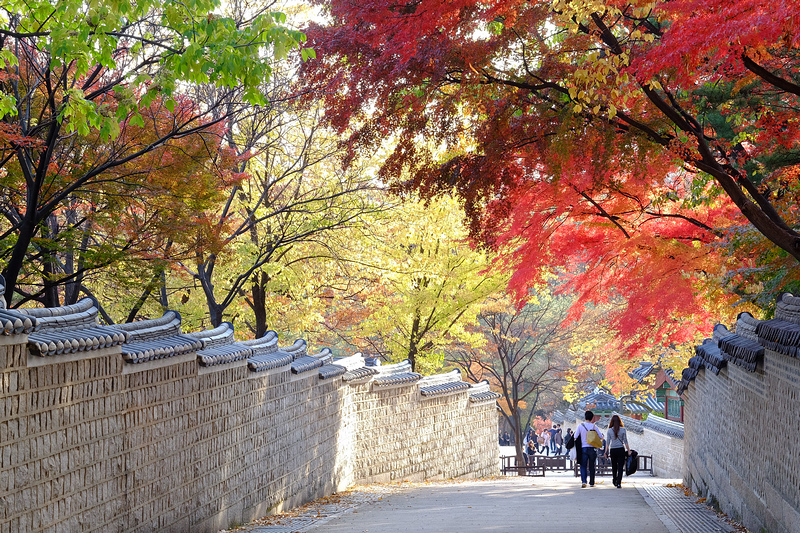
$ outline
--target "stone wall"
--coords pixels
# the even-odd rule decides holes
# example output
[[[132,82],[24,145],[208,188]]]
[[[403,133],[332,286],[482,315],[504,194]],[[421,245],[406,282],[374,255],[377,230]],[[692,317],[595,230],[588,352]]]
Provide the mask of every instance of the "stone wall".
[[[800,533],[800,442],[794,429],[800,397],[800,361],[798,357],[798,331],[800,327],[800,298],[785,293],[778,299],[774,319],[761,321],[746,313],[740,314],[734,334],[721,324],[715,327],[713,337],[697,347],[695,356],[684,371],[680,386],[685,392],[686,464],[685,484],[753,532]]]
[[[285,366],[262,372],[250,371],[247,359],[203,367],[194,352],[132,364],[122,357],[120,345],[46,357],[30,354],[27,334],[16,334],[11,324],[0,337],[0,532],[124,532],[177,531],[211,532],[332,493],[358,482],[488,476],[499,472],[495,401],[485,394],[482,401],[474,401],[468,386],[452,393],[425,396],[416,381],[378,389],[374,377],[346,382],[341,376],[323,380],[319,371],[304,372]]]
[[[716,375],[702,368],[686,392],[685,424],[687,435],[687,470],[684,481],[695,492],[718,504],[722,511],[742,523],[752,532],[800,533],[800,448],[790,421],[797,420],[798,404],[800,397],[800,361],[766,349],[763,359],[763,369],[752,372],[730,364]]]

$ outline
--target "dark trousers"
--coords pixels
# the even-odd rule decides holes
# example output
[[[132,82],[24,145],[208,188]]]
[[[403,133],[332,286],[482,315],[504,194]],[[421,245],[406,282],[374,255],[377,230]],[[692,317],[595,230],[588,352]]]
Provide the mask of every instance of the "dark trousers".
[[[617,486],[621,484],[622,477],[625,467],[625,463],[627,454],[624,447],[618,448],[610,448],[610,456],[612,468],[613,485]]]
[[[597,449],[593,447],[583,447],[582,450],[580,466],[581,478],[582,483],[587,483],[587,473],[588,475],[590,485],[594,485],[595,481],[595,473],[597,453]]]

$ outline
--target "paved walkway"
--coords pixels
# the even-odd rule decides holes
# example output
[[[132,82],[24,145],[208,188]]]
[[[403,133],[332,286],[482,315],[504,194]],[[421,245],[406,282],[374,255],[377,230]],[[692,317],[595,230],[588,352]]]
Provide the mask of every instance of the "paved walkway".
[[[585,533],[641,533],[708,533],[740,531],[717,517],[714,512],[684,494],[680,488],[666,485],[680,482],[636,474],[623,480],[623,489],[615,489],[608,478],[599,478],[596,487],[582,489],[571,473],[548,473],[546,478],[518,477],[502,477],[471,481],[452,481],[366,486],[336,497],[320,500],[283,515],[264,518],[238,530],[253,533],[342,533],[346,532],[415,533],[542,532],[570,530]]]

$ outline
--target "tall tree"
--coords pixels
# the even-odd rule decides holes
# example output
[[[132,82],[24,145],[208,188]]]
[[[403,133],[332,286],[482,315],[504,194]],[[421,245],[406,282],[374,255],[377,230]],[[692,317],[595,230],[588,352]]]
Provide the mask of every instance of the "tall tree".
[[[519,464],[524,464],[522,443],[525,429],[532,421],[538,402],[549,395],[558,394],[566,383],[564,377],[570,367],[568,352],[577,326],[575,322],[568,321],[569,297],[552,295],[550,287],[545,286],[522,309],[515,309],[508,299],[499,299],[484,308],[479,315],[478,330],[487,339],[483,347],[465,346],[448,356],[452,363],[458,365],[474,381],[486,379],[502,393],[502,415],[514,431],[517,460]]]
[[[66,198],[44,221],[38,236],[28,249],[16,288],[18,305],[30,300],[49,306],[74,303],[81,293],[90,293],[89,280],[97,276],[97,270],[125,260],[137,262],[135,270],[150,270],[147,263],[152,263],[157,272],[165,268],[158,258],[184,258],[191,247],[208,245],[198,240],[191,230],[200,223],[204,210],[222,200],[220,190],[236,181],[238,177],[226,171],[234,154],[219,147],[221,124],[215,124],[193,135],[166,141],[151,151],[126,163],[109,169],[91,185]],[[104,139],[98,134],[87,136],[74,134],[73,155],[61,154],[66,160],[60,170],[53,172],[53,179],[63,186],[73,176],[82,174],[110,153],[118,153],[134,146],[144,146],[158,138],[160,131],[196,113],[197,105],[185,97],[177,96],[174,111],[167,110],[159,98],[141,112],[147,121],[145,126],[135,126],[128,122],[121,124],[120,135],[114,139]],[[4,192],[0,206],[9,218],[16,217],[24,210],[26,186],[18,167],[10,165],[3,182]],[[12,227],[3,236],[0,257],[7,259],[13,253],[15,241]]]
[[[156,137],[145,143],[122,144],[79,170],[73,165],[83,157],[77,136],[99,135],[105,141],[119,138],[122,124],[144,127],[145,111],[160,97],[168,110],[172,111],[184,84],[209,82],[239,93],[252,103],[264,103],[257,87],[270,76],[274,57],[282,58],[288,49],[305,40],[303,34],[281,27],[282,14],[263,13],[238,26],[230,19],[213,14],[219,2],[204,0],[189,5],[173,2],[124,2],[111,5],[62,0],[53,2],[5,2],[0,9],[0,107],[1,167],[10,168],[9,175],[19,176],[20,203],[3,213],[9,225],[4,228],[3,237],[12,239],[9,258],[3,272],[9,287],[14,288],[32,241],[45,230],[47,218],[71,200],[92,191],[106,179],[107,173],[157,149],[167,142],[200,132],[219,121],[210,119],[209,107],[194,109],[193,113],[158,129]],[[5,299],[11,304],[15,291],[7,290]]]
[[[369,265],[376,282],[362,296],[369,313],[357,329],[359,343],[365,351],[375,352],[392,361],[408,359],[415,371],[429,373],[442,368],[446,348],[457,341],[480,339],[464,328],[474,323],[481,306],[488,297],[503,290],[508,277],[492,268],[492,256],[471,246],[453,200],[442,199],[426,204],[411,199],[389,212],[384,221],[379,221],[363,242],[364,264]]]
[[[798,135],[794,123],[798,120],[797,1],[785,0],[768,6],[747,0],[699,2],[689,0],[579,3],[563,1],[444,2],[424,0],[401,4],[364,4],[323,0],[331,23],[310,27],[309,34],[323,60],[308,65],[307,79],[330,89],[326,101],[330,122],[345,131],[353,128],[347,144],[353,153],[369,148],[389,134],[401,140],[382,168],[386,180],[411,175],[400,184],[429,196],[454,191],[462,200],[475,237],[490,246],[509,244],[516,273],[511,283],[522,299],[548,265],[565,265],[576,274],[572,286],[582,294],[577,306],[621,295],[628,301],[615,326],[632,336],[661,323],[668,342],[681,342],[694,334],[694,328],[672,328],[669,323],[683,314],[699,325],[709,319],[705,298],[722,296],[713,287],[735,270],[737,282],[752,275],[766,240],[774,258],[789,257],[787,282],[797,279],[800,244],[796,206]],[[744,225],[755,228],[762,239],[754,245],[740,238]]]

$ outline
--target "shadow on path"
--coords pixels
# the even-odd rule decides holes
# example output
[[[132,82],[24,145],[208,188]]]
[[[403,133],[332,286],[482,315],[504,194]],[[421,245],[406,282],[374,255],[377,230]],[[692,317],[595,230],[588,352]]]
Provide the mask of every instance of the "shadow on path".
[[[709,533],[738,531],[677,488],[664,486],[677,480],[634,476],[623,480],[623,489],[615,489],[608,479],[600,478],[594,488],[580,488],[580,483],[570,474],[548,474],[547,478],[501,477],[482,480],[387,484],[361,487],[338,497],[319,500],[283,516],[267,517],[240,530],[252,533],[293,533],[297,532],[332,533],[376,532],[385,533],[549,532],[569,530],[584,533]]]

